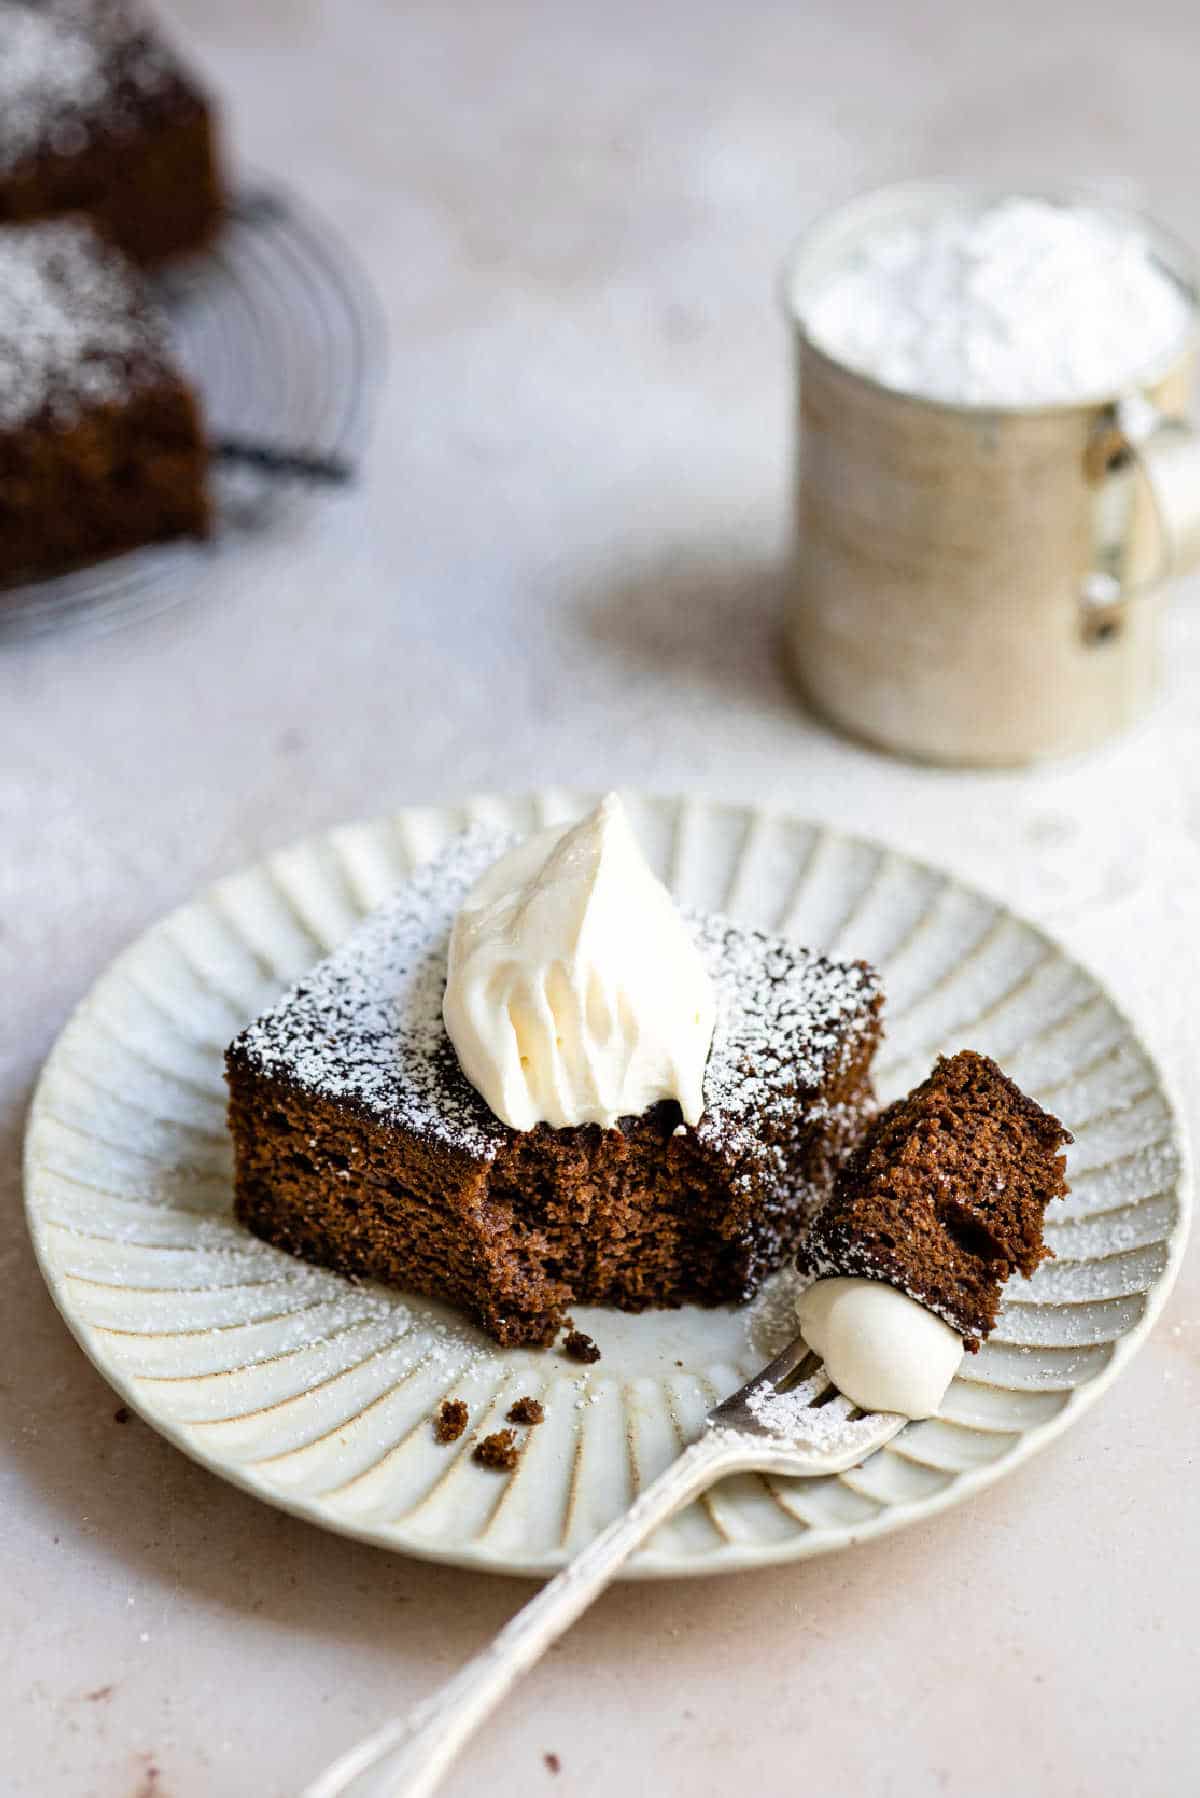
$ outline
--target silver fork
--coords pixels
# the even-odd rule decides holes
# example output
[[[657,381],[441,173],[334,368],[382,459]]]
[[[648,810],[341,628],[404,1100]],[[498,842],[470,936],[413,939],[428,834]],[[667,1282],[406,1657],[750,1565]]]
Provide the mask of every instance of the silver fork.
[[[858,1464],[898,1433],[907,1419],[884,1413],[863,1414],[833,1387],[820,1362],[799,1337],[755,1377],[707,1415],[701,1435],[616,1519],[506,1625],[492,1643],[405,1718],[395,1719],[347,1753],[306,1788],[303,1798],[429,1798],[463,1745],[517,1681],[574,1622],[654,1530],[720,1478],[747,1471],[806,1477],[836,1473]]]

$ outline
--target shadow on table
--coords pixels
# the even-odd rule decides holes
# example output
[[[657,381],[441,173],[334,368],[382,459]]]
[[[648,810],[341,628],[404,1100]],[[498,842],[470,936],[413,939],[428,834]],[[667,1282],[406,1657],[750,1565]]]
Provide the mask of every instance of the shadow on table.
[[[778,564],[695,548],[664,554],[610,582],[583,591],[576,601],[573,616],[595,651],[625,665],[632,674],[665,675],[693,688],[706,704],[716,693],[765,713],[787,714],[795,723],[817,728],[804,709],[786,666],[783,642],[784,572]]]

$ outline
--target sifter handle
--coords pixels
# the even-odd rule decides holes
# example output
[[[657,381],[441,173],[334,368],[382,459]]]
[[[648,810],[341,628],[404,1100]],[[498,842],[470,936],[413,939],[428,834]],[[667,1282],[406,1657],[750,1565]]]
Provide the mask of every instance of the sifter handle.
[[[1180,573],[1200,562],[1200,433],[1184,418],[1166,415],[1141,394],[1122,399],[1117,408],[1117,428],[1122,441],[1138,463],[1153,504],[1162,540],[1162,577]]]

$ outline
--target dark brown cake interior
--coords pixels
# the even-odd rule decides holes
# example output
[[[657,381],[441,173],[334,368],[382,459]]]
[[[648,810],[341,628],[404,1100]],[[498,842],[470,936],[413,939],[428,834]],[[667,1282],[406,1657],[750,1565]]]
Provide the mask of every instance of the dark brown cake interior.
[[[572,1302],[609,1304],[632,1312],[656,1305],[713,1304],[744,1298],[786,1258],[831,1173],[823,1131],[814,1120],[790,1157],[787,1189],[769,1194],[758,1179],[741,1186],[736,1164],[677,1131],[679,1108],[665,1104],[620,1130],[536,1128],[484,1163],[398,1134],[389,1136],[351,1112],[277,1082],[253,1082],[235,1059],[230,1062],[230,1122],[237,1148],[237,1212],[255,1233],[307,1260],[462,1304],[500,1341],[550,1344]],[[854,1089],[852,1110],[861,1119],[870,1098],[865,1072]]]
[[[799,1254],[801,1270],[817,1276],[859,1275],[892,1283],[948,1321],[974,1350],[995,1325],[1002,1284],[1014,1271],[1030,1276],[1049,1253],[1042,1240],[1046,1204],[1067,1192],[1063,1147],[1073,1139],[1060,1122],[1018,1088],[989,1057],[968,1050],[939,1060],[929,1079],[879,1115],[838,1175],[832,1196]]]
[[[463,1076],[440,1019],[448,925],[470,881],[506,844],[493,835],[454,846],[233,1045],[227,1057],[238,1215],[256,1234],[309,1260],[456,1302],[502,1342],[550,1343],[573,1301],[628,1308],[741,1300],[790,1255],[871,1105],[869,1070],[879,1032],[879,981],[863,964],[836,965],[718,918],[696,920],[697,941],[719,988],[721,1015],[706,1078],[704,1116],[694,1129],[682,1126],[678,1105],[665,1103],[615,1129],[512,1130],[498,1121]]]

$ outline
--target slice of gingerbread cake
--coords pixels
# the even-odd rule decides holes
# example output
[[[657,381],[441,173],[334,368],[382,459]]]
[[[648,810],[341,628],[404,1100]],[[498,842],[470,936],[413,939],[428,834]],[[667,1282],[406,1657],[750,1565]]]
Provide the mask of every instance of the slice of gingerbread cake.
[[[508,843],[476,831],[450,845],[227,1051],[237,1216],[256,1234],[305,1259],[460,1304],[501,1343],[549,1343],[572,1303],[605,1304],[627,1309],[743,1300],[787,1258],[873,1108],[869,1069],[880,1033],[881,985],[867,964],[829,962],[792,944],[708,915],[685,918],[716,994],[716,1018],[703,1083],[703,1113],[690,1125],[671,1099],[605,1129],[596,1123],[515,1129],[501,1121],[465,1076],[442,1019],[450,928],[468,891]]]
[[[1042,1239],[1046,1205],[1067,1192],[1063,1149],[1073,1139],[1060,1121],[1030,1098],[987,1056],[966,1050],[938,1061],[929,1079],[875,1118],[837,1176],[831,1197],[800,1250],[799,1268],[816,1278],[862,1278],[891,1284],[948,1323],[971,1351],[994,1329],[1003,1284],[1014,1272],[1030,1277],[1049,1252]]]
[[[167,333],[139,271],[81,220],[56,220],[29,226],[0,228],[0,584],[50,573],[148,543],[183,535],[203,536],[208,529],[207,450],[196,396],[172,359]]]
[[[0,0],[0,222],[23,222],[74,211],[89,214],[103,232],[135,260],[148,264],[204,245],[217,229],[223,205],[211,104],[193,77],[186,71],[137,0]]]

